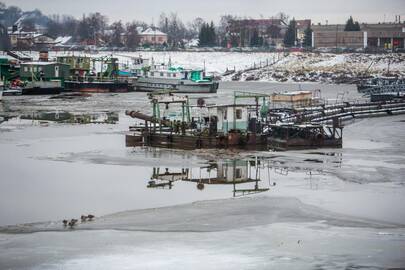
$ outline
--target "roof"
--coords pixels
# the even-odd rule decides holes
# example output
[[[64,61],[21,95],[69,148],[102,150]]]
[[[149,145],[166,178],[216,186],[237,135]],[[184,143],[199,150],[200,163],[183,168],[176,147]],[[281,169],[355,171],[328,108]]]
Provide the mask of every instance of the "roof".
[[[249,107],[256,106],[256,104],[221,104],[219,105],[211,105],[206,107],[211,108],[218,108],[235,107]]]
[[[280,95],[291,96],[305,94],[311,94],[312,96],[312,92],[310,91],[292,91],[292,92],[276,93],[271,94],[274,96],[275,95]]]
[[[72,36],[60,36],[55,39],[55,43],[62,44],[64,44],[68,42],[72,39]]]
[[[43,65],[41,66],[50,65],[58,64],[61,65],[66,65],[68,64],[64,64],[56,62],[52,62],[36,61],[32,61],[30,62],[25,62],[20,64],[23,65]]]
[[[144,31],[139,35],[150,35],[152,36],[161,35],[167,36],[167,34],[162,32],[156,28],[152,29],[151,27],[149,28],[148,28]]]

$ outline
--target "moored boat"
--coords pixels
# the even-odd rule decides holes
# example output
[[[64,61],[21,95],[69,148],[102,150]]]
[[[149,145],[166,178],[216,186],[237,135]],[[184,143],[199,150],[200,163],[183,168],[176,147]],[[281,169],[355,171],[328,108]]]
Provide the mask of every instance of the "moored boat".
[[[208,76],[203,69],[185,69],[181,67],[176,67],[169,65],[153,65],[149,68],[145,68],[137,73],[138,77],[133,84],[134,91],[151,92],[163,90],[169,90],[173,92],[184,93],[216,93],[219,86],[219,82],[215,80],[213,76]]]
[[[64,84],[64,91],[82,92],[95,93],[102,93],[115,92],[113,93],[122,92],[128,92],[129,87],[128,82],[112,81],[65,81]]]
[[[2,99],[4,87],[4,84],[2,80],[0,80],[0,102]]]
[[[34,81],[26,82],[26,84],[22,87],[21,92],[22,90],[22,95],[51,95],[60,94],[63,89],[62,85],[60,80],[52,80],[50,81]]]

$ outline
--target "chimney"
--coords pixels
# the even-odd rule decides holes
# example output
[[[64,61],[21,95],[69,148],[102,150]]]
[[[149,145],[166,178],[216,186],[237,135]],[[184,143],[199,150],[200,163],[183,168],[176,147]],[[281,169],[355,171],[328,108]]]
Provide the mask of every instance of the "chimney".
[[[48,51],[40,51],[39,56],[39,61],[44,62],[48,62]]]

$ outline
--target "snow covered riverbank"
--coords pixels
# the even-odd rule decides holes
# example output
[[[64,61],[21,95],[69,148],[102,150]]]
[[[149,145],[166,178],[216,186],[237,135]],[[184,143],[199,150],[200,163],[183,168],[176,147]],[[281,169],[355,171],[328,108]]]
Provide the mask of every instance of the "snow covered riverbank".
[[[321,53],[306,53],[298,52],[286,54],[281,53],[247,52],[156,52],[141,51],[143,52],[105,52],[94,54],[87,54],[83,52],[51,52],[49,56],[72,54],[76,55],[79,54],[97,57],[104,55],[113,55],[118,58],[122,64],[127,64],[131,62],[130,57],[136,57],[141,56],[149,59],[153,59],[157,62],[168,62],[170,58],[173,64],[193,68],[206,68],[207,72],[211,72],[221,77],[222,80],[236,80],[240,81],[253,80],[276,82],[303,82],[346,83],[355,82],[358,77],[369,76],[382,76],[388,73],[394,76],[405,77],[405,54],[393,53],[395,54],[374,54],[352,53],[341,54]],[[235,73],[231,73],[226,76],[220,76],[228,70],[235,70]],[[34,52],[33,57],[38,57]]]

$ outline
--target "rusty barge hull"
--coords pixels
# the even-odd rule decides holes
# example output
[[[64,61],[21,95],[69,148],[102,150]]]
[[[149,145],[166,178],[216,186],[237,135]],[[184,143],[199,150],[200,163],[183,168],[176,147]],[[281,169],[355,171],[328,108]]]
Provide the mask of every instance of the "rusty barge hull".
[[[126,147],[147,146],[165,148],[170,148],[187,150],[202,149],[225,148],[237,148],[262,150],[267,148],[267,140],[265,136],[250,136],[250,137],[234,135],[226,136],[199,136],[189,135],[173,134],[151,133],[142,135],[138,134],[126,134]]]
[[[228,134],[228,136],[200,136],[173,134],[149,133],[151,134],[126,134],[126,147],[146,146],[162,148],[169,148],[186,150],[205,149],[228,149],[267,150],[285,151],[288,150],[313,149],[322,148],[342,148],[342,142],[341,138],[337,139],[308,140],[300,139],[294,139],[282,140],[270,137],[266,135],[261,135],[249,134],[245,135],[239,134]]]

